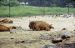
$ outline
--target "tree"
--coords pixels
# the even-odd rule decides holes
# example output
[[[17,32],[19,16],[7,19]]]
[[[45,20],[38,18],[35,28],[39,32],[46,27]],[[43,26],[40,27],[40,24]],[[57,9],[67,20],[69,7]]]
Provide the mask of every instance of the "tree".
[[[11,6],[15,6],[19,5],[19,2],[16,0],[1,0],[0,3],[0,5],[9,6],[10,5]]]
[[[10,0],[9,3],[10,6],[18,6],[19,4],[20,3],[16,0]]]
[[[35,6],[57,6],[64,7],[68,4],[70,3],[74,5],[75,7],[74,3],[75,5],[74,1],[75,3],[75,0],[10,0],[11,5],[12,4],[17,4],[14,2],[26,2],[24,3],[28,2],[28,5]]]

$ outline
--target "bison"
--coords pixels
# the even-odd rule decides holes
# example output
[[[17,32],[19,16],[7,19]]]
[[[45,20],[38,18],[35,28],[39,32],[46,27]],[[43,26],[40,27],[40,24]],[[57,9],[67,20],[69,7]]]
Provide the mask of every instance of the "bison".
[[[29,28],[33,30],[34,32],[34,30],[37,31],[44,30],[48,31],[52,28],[55,28],[53,26],[48,24],[48,23],[41,21],[31,21],[29,24]]]
[[[9,19],[5,18],[6,19],[2,19],[0,22],[5,23],[13,23],[13,21]]]
[[[10,31],[10,29],[16,29],[16,27],[14,26],[7,26],[0,24],[0,31]]]

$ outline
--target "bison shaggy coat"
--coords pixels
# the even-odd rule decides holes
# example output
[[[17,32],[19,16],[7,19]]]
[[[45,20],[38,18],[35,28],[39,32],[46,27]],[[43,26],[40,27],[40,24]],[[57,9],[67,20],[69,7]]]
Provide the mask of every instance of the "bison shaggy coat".
[[[48,24],[48,23],[41,21],[31,21],[29,24],[29,28],[36,31],[44,30],[48,31],[52,28],[55,28],[53,26]]]
[[[13,21],[9,19],[5,18],[7,19],[2,19],[0,22],[5,23],[13,23]]]
[[[7,26],[0,24],[0,31],[10,31],[10,29],[16,29],[16,27],[12,26]]]

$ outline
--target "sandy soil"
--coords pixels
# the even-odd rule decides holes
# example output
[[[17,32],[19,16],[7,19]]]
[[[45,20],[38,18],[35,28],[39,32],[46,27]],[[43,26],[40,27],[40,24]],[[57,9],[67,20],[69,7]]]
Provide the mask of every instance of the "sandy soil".
[[[10,25],[20,27],[22,27],[17,29],[16,32],[16,33],[9,34],[11,33],[9,32],[0,32],[0,48],[44,48],[42,47],[48,44],[51,45],[55,45],[51,43],[51,37],[55,37],[55,35],[58,35],[56,37],[60,35],[58,34],[62,34],[62,32],[73,32],[73,35],[75,35],[75,31],[72,30],[75,30],[75,18],[73,17],[66,18],[60,17],[54,17],[40,16],[35,16],[37,17],[33,16],[34,17],[21,17],[15,18],[17,17],[13,18],[8,18],[11,19],[14,21],[13,24],[5,24],[8,25],[12,26]],[[37,20],[48,22],[46,23],[53,24],[54,27],[55,28],[50,31],[31,31],[28,26],[30,21],[35,21],[35,20],[39,21]],[[68,30],[64,31],[60,30],[63,28],[66,28]],[[24,30],[21,30],[21,29],[22,28]]]

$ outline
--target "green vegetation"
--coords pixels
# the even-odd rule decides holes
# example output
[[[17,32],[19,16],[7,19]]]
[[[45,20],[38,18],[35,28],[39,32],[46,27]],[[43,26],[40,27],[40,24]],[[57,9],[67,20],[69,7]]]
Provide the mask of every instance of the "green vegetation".
[[[66,8],[56,7],[41,7],[29,6],[16,6],[14,7],[10,7],[10,16],[26,16],[39,15],[44,15],[57,14],[63,14],[68,13],[68,8],[64,7]],[[9,16],[9,7],[7,6],[1,6],[0,9],[0,16],[3,16],[1,17],[5,16]],[[70,8],[70,13],[75,13],[75,8]]]
[[[13,6],[18,6],[19,4],[20,3],[16,0],[0,0],[0,6],[10,6],[8,5]]]

